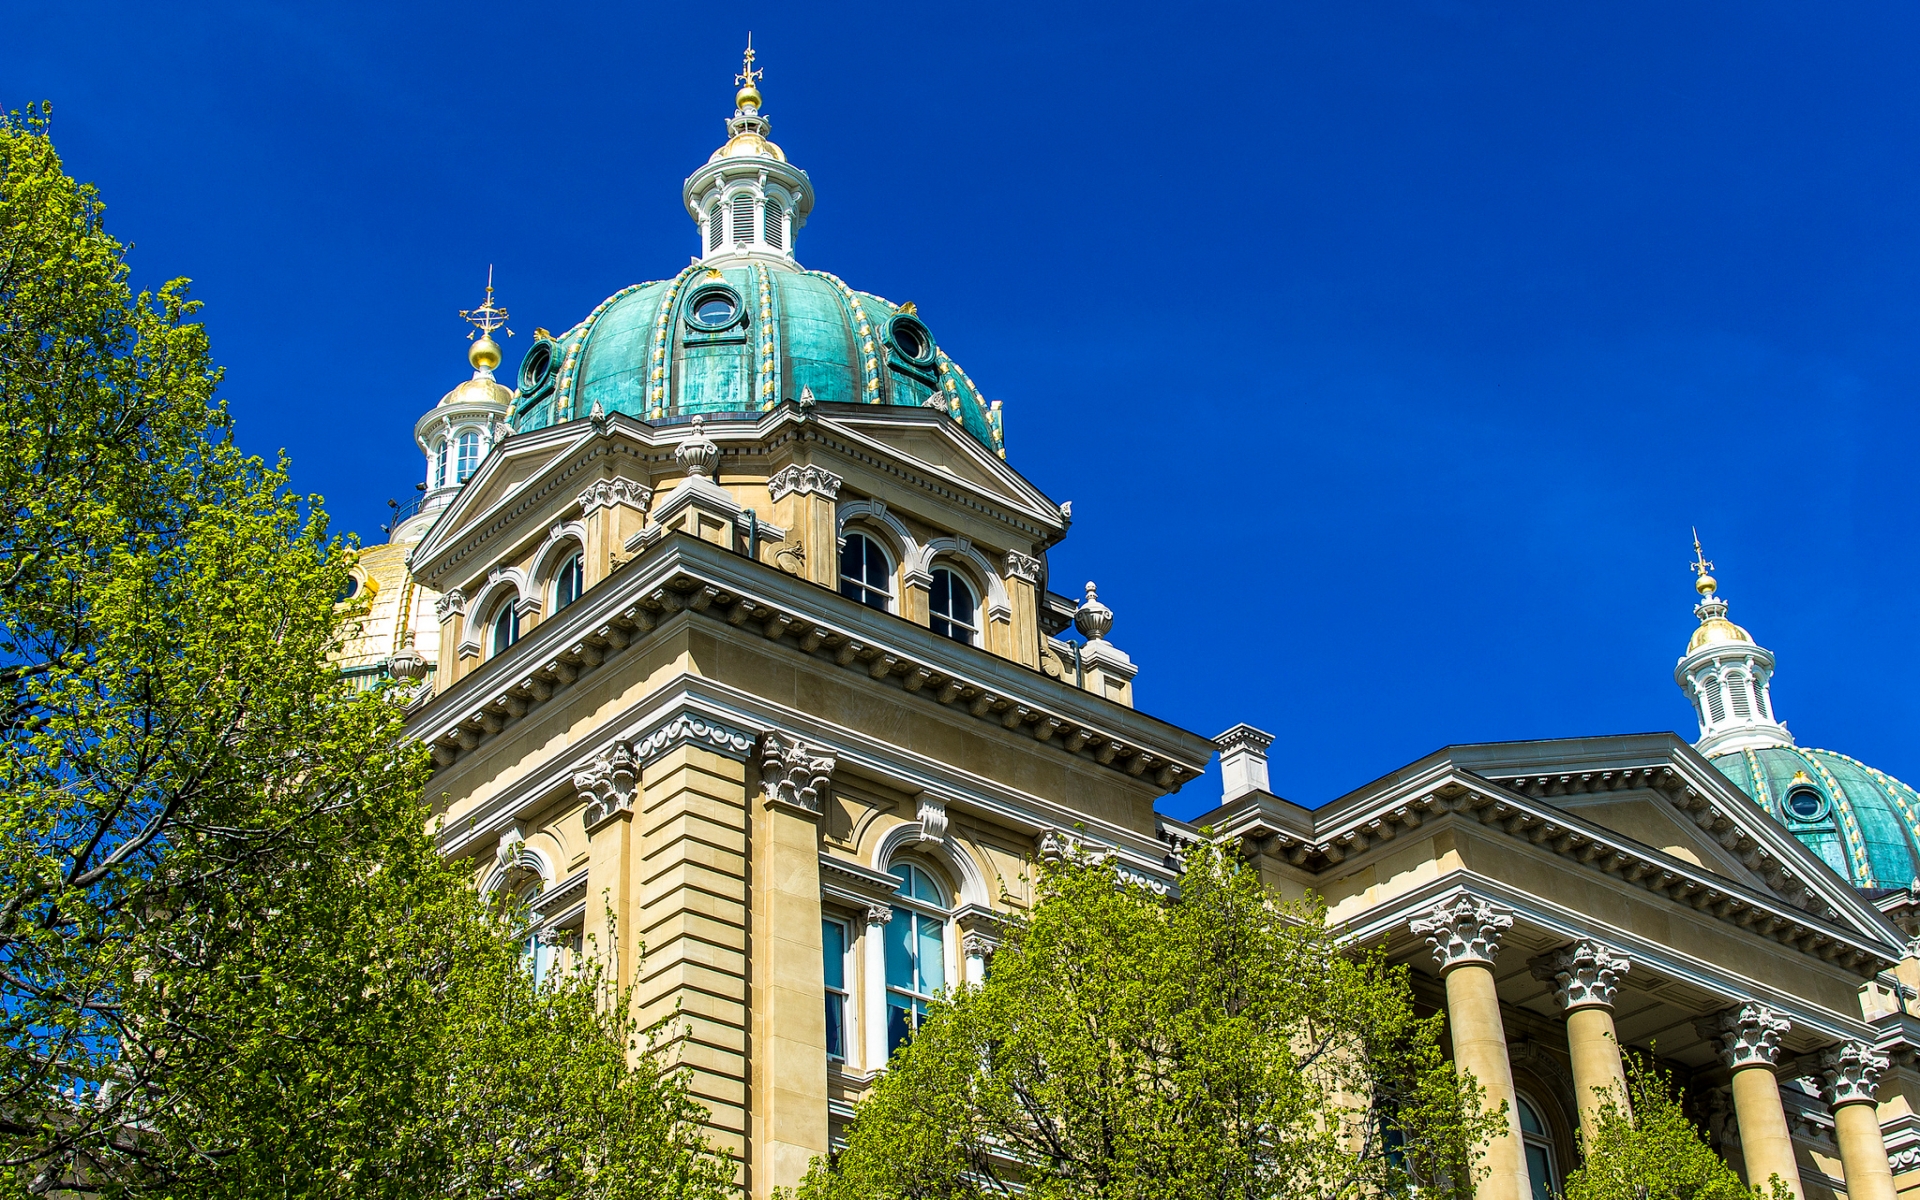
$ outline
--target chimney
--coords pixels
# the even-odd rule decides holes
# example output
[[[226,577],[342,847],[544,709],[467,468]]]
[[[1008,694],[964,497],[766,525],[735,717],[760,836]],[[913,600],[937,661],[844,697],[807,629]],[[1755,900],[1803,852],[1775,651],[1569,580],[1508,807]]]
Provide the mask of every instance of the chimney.
[[[1273,736],[1242,722],[1219,735],[1213,740],[1220,754],[1223,783],[1223,803],[1232,801],[1248,793],[1258,791],[1270,792],[1267,751],[1273,740]]]

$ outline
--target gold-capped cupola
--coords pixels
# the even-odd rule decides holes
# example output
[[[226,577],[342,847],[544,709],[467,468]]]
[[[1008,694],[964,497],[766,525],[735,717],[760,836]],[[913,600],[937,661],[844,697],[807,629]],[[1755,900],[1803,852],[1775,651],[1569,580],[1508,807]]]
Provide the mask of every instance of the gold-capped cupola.
[[[683,196],[689,213],[701,230],[703,252],[702,262],[709,264],[755,261],[776,266],[794,267],[793,239],[813,207],[814,193],[806,173],[790,165],[783,150],[770,140],[770,121],[762,111],[763,97],[758,85],[765,72],[755,66],[756,54],[749,34],[741,71],[736,76],[735,110],[726,123],[728,139],[686,183]]]

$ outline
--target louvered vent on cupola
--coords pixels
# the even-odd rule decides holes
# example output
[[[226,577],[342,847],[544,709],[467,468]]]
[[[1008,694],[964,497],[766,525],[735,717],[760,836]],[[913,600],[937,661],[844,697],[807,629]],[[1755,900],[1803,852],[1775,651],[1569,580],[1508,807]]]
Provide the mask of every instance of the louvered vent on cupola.
[[[780,202],[771,199],[766,202],[764,213],[764,232],[763,241],[771,248],[780,249],[784,246],[783,229],[784,212]]]
[[[751,194],[743,193],[734,197],[732,204],[733,243],[737,246],[749,245],[753,240],[755,200]]]

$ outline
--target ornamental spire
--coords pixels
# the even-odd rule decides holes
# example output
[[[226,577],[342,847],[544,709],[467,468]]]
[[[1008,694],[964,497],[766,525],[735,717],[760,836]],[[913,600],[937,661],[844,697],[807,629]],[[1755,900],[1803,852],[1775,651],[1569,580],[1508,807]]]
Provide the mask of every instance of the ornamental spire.
[[[687,180],[682,193],[687,211],[701,232],[703,254],[694,260],[709,266],[743,266],[750,262],[787,269],[794,269],[793,241],[814,205],[813,189],[805,173],[787,162],[783,150],[770,140],[771,122],[762,110],[763,98],[758,85],[764,75],[749,31],[739,71],[732,76],[737,88],[733,113],[726,121],[727,141]]]
[[[501,349],[491,336],[494,330],[504,328],[509,315],[505,308],[496,304],[494,298],[493,267],[490,263],[483,304],[472,310],[461,310],[460,317],[474,327],[475,332],[469,333],[468,340],[473,343],[469,351],[469,361],[475,367],[475,379],[493,379],[492,371],[501,362]],[[513,330],[506,328],[506,336],[513,337]]]
[[[1675,680],[1693,703],[1702,733],[1694,747],[1709,756],[1749,748],[1794,744],[1792,736],[1772,712],[1770,682],[1775,663],[1771,652],[1758,645],[1748,631],[1728,619],[1728,602],[1717,594],[1717,581],[1711,573],[1714,564],[1705,558],[1696,528],[1693,539],[1695,556],[1688,568],[1696,575],[1695,588],[1699,598],[1693,610],[1699,623],[1675,669]]]

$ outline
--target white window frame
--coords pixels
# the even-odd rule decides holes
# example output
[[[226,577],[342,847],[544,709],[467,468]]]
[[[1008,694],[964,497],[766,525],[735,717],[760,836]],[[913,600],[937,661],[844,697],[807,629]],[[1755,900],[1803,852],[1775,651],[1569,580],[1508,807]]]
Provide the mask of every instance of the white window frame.
[[[839,1002],[842,1042],[842,1053],[837,1057],[828,1049],[827,1061],[845,1064],[852,1061],[854,1047],[859,1044],[855,1023],[857,1005],[854,1001],[855,963],[853,922],[845,918],[822,913],[822,922],[840,927],[842,940],[842,986],[837,988],[829,984],[824,984],[825,996]]]
[[[489,660],[505,653],[520,640],[519,615],[517,608],[519,598],[517,594],[510,594],[491,614],[485,625]],[[499,623],[503,617],[509,617],[511,624],[511,637],[506,646],[498,645],[498,631]]]
[[[454,436],[455,452],[455,471],[456,483],[463,484],[476,472],[486,452],[481,433],[477,428],[469,428],[458,430]],[[464,451],[467,438],[471,438],[474,451],[470,470],[466,467]]]
[[[929,587],[929,627],[938,635],[963,644],[978,647],[981,643],[980,617],[982,610],[980,591],[970,576],[950,562],[940,562],[935,565],[930,576],[937,580],[938,573],[944,572],[967,591],[973,612],[973,623],[963,622],[951,616],[934,612],[932,586]],[[944,622],[950,626],[966,631],[968,636],[964,641],[934,627],[936,621]]]
[[[850,582],[867,591],[877,590],[865,579],[853,579],[841,573],[841,556],[844,552],[846,540],[856,537],[862,538],[877,551],[886,567],[887,586],[884,591],[886,606],[882,611],[893,613],[898,612],[898,563],[883,541],[872,533],[859,529],[848,529],[841,540],[843,544],[836,548],[836,576],[840,592],[843,596],[847,594],[843,588]],[[850,596],[848,598],[869,607],[864,600]]]
[[[888,866],[889,873],[905,865],[926,874],[942,897],[942,904],[936,905],[896,892],[890,896],[891,915],[887,924],[899,919],[902,910],[916,917],[937,921],[940,927],[943,991],[951,991],[956,983],[955,943],[952,916],[953,890],[940,876],[921,863],[903,859]],[[940,994],[895,988],[887,979],[885,955],[886,927],[870,926],[876,952],[867,959],[874,974],[874,985],[871,990],[878,1001],[872,1015],[872,1032],[869,1037],[870,1066],[883,1065],[891,1055],[887,1041],[890,1035],[889,997],[896,994],[907,998],[910,1012],[914,1001],[929,1003]]]
[[[576,549],[564,557],[555,571],[552,579],[553,611],[557,612],[580,599],[585,592],[584,565],[584,549]],[[560,586],[571,566],[577,577],[579,586],[572,600],[562,601]]]

